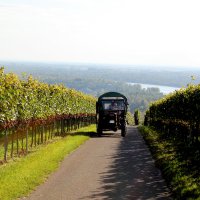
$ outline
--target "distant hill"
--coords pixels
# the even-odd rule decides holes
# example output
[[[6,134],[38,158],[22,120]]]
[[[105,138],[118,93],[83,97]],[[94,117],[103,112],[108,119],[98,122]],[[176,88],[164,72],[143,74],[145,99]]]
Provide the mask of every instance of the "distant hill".
[[[145,84],[162,85],[176,87],[182,87],[186,85],[191,82],[191,76],[195,76],[197,78],[192,82],[196,84],[200,83],[200,69],[194,69],[190,68],[184,69],[179,69],[167,68],[167,67],[160,69],[157,67],[144,67],[136,66],[132,67],[124,65],[125,66],[100,65],[73,64],[59,63],[52,63],[14,62],[6,62],[0,61],[0,66],[4,65],[7,67],[7,71],[13,71],[20,74],[20,73],[25,72],[30,73],[36,77],[45,80],[47,79],[55,82],[56,81],[63,82],[67,79],[85,78],[88,79],[94,78],[95,79],[100,79],[116,81],[141,83]]]

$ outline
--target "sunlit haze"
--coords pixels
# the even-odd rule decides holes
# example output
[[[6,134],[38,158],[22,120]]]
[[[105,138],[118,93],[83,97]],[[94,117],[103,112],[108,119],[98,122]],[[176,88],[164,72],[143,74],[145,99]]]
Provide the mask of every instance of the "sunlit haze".
[[[161,66],[173,66],[200,67],[200,28],[199,24],[200,14],[199,10],[200,4],[199,0],[170,0],[166,1],[156,0],[79,0],[31,0],[27,1],[23,0],[0,0],[0,60],[44,61],[64,62],[122,64]]]

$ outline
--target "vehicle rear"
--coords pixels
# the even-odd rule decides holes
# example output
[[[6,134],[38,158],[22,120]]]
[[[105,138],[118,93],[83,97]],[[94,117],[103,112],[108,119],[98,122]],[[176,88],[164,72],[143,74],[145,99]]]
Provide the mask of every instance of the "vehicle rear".
[[[115,93],[111,92],[113,93],[107,93],[103,95],[98,99],[97,106],[97,132],[100,137],[104,131],[116,131],[119,129],[121,129],[121,135],[124,136],[125,136],[126,132],[126,122],[127,104],[128,106],[127,100],[124,96],[119,93]]]

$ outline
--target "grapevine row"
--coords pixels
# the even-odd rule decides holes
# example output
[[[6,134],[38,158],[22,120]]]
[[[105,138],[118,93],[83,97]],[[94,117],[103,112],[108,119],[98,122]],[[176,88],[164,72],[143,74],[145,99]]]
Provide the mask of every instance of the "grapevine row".
[[[49,139],[51,139],[56,136],[61,136],[67,132],[94,122],[95,118],[95,105],[96,99],[93,97],[72,89],[67,88],[62,85],[51,85],[37,81],[30,75],[27,80],[22,80],[15,74],[11,73],[5,74],[3,66],[0,70],[0,161],[2,160],[1,155],[2,149],[4,149],[4,160],[6,161],[8,156],[12,157],[21,153],[25,152],[27,153],[29,148],[45,142]]]
[[[152,104],[149,109],[146,113],[145,120],[145,124],[152,126],[162,131],[167,135],[171,135],[180,139],[189,144],[198,143],[200,134],[200,85],[196,86],[190,85],[185,89],[183,88],[153,103]]]

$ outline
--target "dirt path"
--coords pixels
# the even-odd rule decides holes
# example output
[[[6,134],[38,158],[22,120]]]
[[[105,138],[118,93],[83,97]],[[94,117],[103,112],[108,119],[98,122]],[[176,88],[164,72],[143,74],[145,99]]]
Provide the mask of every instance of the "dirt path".
[[[71,154],[63,161],[59,169],[53,174],[50,177],[44,184],[40,186],[26,199],[35,200],[89,200],[87,199],[96,200],[134,200],[136,199],[141,200],[146,199],[150,200],[161,199],[170,199],[170,194],[163,179],[162,178],[158,169],[154,167],[154,163],[152,159],[151,155],[136,127],[129,127],[127,136],[122,139],[119,133],[110,135],[107,134],[100,138],[92,138]]]

